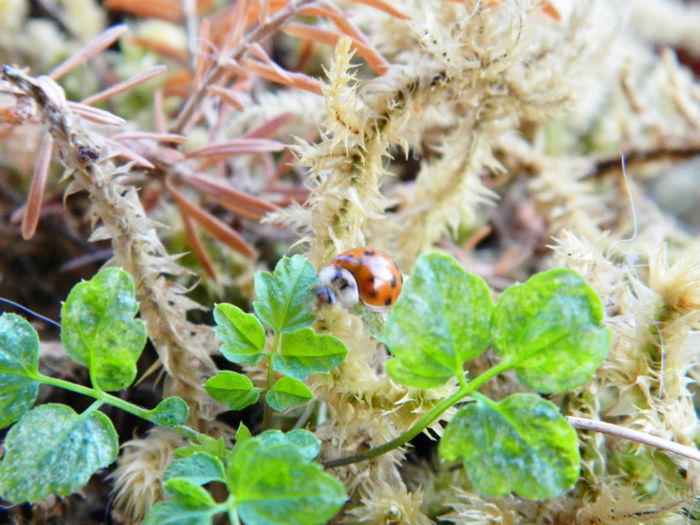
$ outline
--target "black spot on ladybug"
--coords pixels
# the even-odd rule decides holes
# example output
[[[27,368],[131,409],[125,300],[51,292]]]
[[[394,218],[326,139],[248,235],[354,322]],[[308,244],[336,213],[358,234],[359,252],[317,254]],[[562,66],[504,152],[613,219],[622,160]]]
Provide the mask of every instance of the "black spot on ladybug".
[[[391,305],[392,301],[392,299],[390,298],[386,298],[384,302],[384,304],[388,306]]]
[[[366,250],[362,253],[366,256],[372,256],[374,255],[374,251],[372,250]]]
[[[377,296],[377,291],[373,289],[369,292],[369,296],[373,298]]]
[[[396,275],[392,275],[391,282],[390,284],[392,288],[396,288],[398,283],[397,284],[397,279]]]
[[[367,277],[366,280],[369,284],[373,284],[375,279],[374,276],[371,275]]]

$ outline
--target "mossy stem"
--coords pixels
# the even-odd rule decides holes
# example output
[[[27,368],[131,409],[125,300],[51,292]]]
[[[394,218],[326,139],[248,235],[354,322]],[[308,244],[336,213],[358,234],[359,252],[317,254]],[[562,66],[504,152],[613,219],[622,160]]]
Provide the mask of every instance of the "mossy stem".
[[[491,378],[513,367],[515,363],[510,360],[505,360],[480,375],[470,382],[461,387],[453,394],[434,407],[407,431],[387,443],[360,453],[324,462],[323,466],[327,469],[346,465],[372,459],[404,445],[425,429],[442,413],[481,386]]]

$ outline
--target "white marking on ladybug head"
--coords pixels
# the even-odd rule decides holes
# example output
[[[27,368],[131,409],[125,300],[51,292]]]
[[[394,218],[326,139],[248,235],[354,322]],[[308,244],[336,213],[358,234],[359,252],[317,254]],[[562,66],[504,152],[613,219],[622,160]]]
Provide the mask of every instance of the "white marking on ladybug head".
[[[319,272],[319,285],[317,288],[317,295],[323,302],[324,298],[320,294],[325,294],[327,299],[327,303],[332,304],[335,298],[341,304],[346,307],[351,307],[359,303],[359,293],[356,280],[352,273],[346,269],[332,266],[326,266]]]

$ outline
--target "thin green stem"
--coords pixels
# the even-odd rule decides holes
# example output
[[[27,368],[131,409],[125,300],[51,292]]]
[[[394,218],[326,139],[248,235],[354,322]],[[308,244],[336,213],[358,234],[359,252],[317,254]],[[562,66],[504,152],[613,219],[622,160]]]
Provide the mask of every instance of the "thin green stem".
[[[280,335],[278,331],[275,331],[275,334],[270,355],[268,357],[268,365],[265,395],[269,392],[272,387],[274,379],[274,370],[272,365],[273,357],[277,352],[279,343]],[[272,415],[272,409],[266,401],[264,404],[263,421],[263,430],[267,430],[271,427]]]
[[[446,410],[466,396],[473,392],[490,379],[512,367],[514,362],[505,360],[480,375],[470,382],[463,385],[452,395],[441,402],[426,414],[412,427],[407,431],[396,438],[382,445],[370,449],[360,453],[324,462],[323,466],[327,469],[346,465],[372,459],[404,445],[425,429]]]
[[[148,410],[100,390],[87,387],[61,379],[47,376],[38,372],[31,378],[43,383],[78,393],[95,399],[101,403],[106,403],[138,417],[158,425],[158,422],[153,420]],[[179,425],[167,428],[186,438],[200,443],[200,433],[184,425]]]

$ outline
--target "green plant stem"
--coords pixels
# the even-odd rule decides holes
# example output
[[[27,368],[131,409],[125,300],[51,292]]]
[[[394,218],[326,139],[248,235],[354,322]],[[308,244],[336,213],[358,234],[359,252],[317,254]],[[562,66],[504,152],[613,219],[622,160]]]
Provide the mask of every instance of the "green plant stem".
[[[271,354],[268,357],[268,365],[265,395],[269,392],[272,387],[274,379],[273,357],[277,352],[279,343],[280,335],[278,331],[275,331]],[[263,416],[263,430],[267,430],[271,427],[272,413],[272,408],[265,400]]]
[[[147,421],[158,424],[156,421],[152,421],[148,410],[138,406],[98,389],[94,389],[70,382],[65,380],[44,375],[38,372],[31,378],[44,383],[78,393],[108,404]],[[176,426],[167,428],[188,439],[198,442],[200,442],[200,433],[184,425],[178,425]]]
[[[427,413],[413,426],[409,430],[388,442],[360,453],[324,462],[323,466],[327,469],[342,466],[367,460],[380,456],[407,443],[426,428],[446,410],[477,389],[490,379],[495,376],[513,367],[515,363],[509,360],[505,360],[480,375],[470,382],[463,385],[452,395],[444,400]]]

